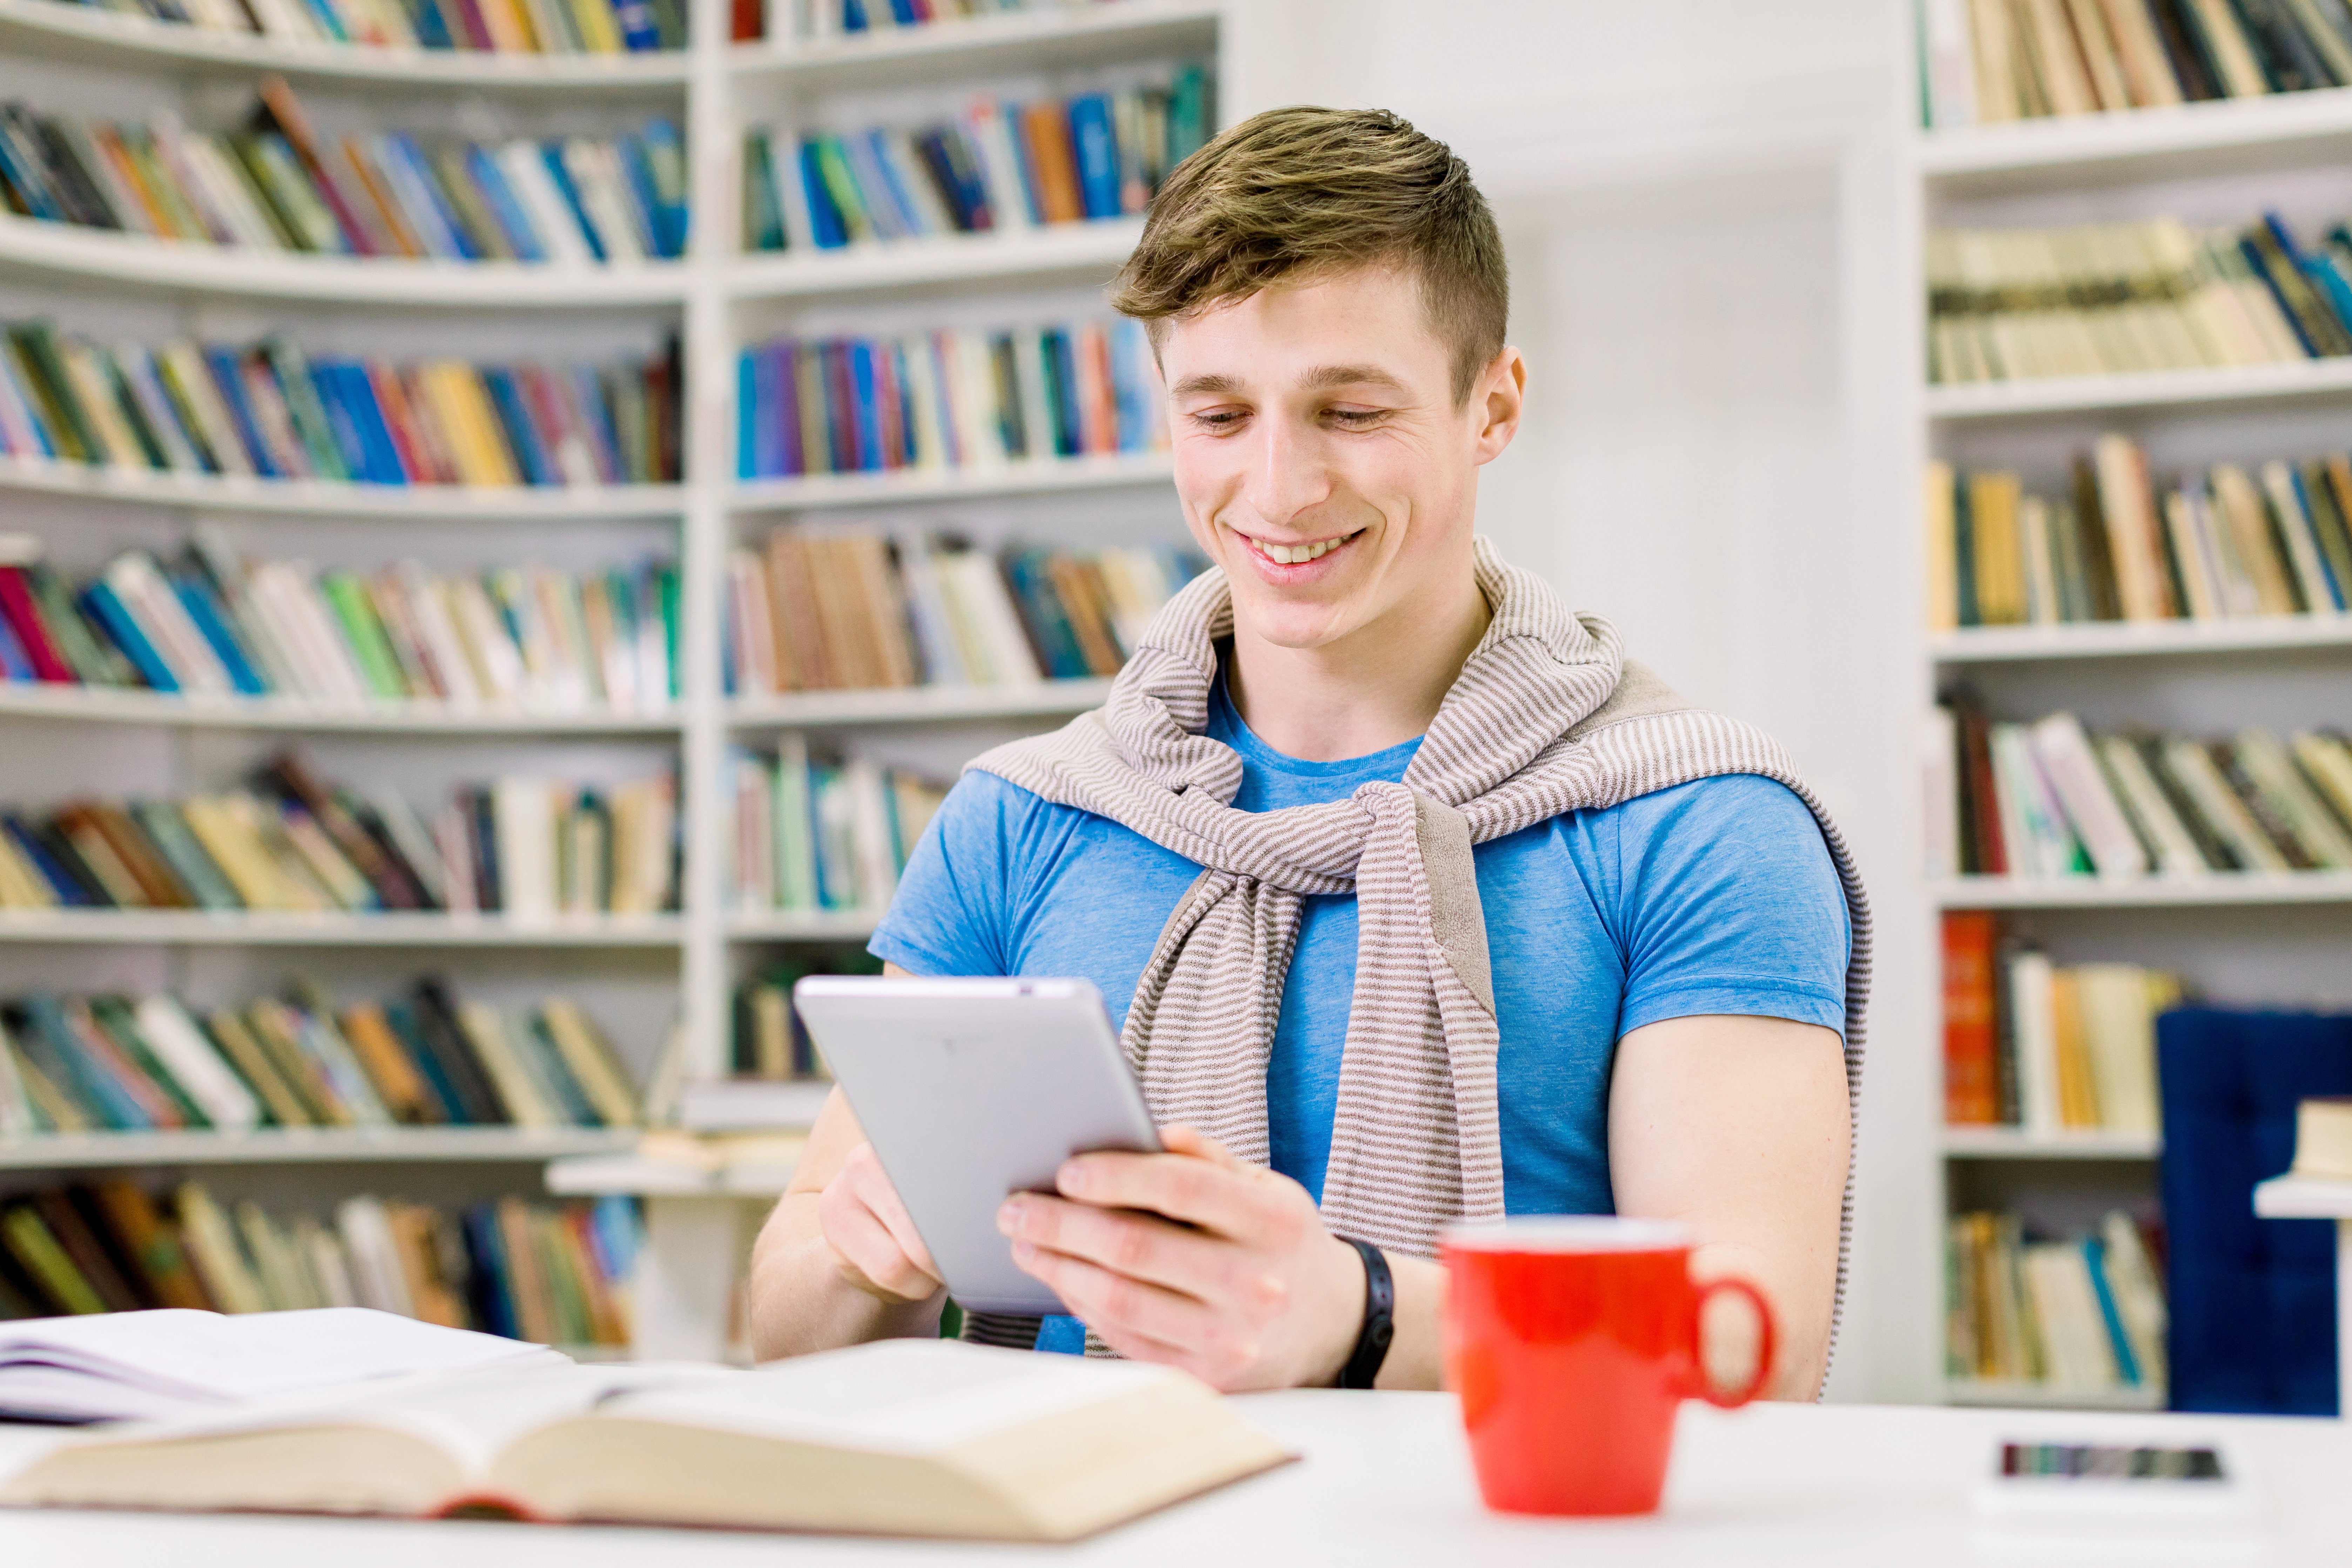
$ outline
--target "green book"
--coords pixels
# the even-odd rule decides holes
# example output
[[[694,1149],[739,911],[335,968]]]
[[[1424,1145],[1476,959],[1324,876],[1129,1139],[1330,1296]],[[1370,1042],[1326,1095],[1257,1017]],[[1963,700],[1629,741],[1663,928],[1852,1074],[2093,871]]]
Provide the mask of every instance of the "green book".
[[[244,907],[242,899],[187,825],[176,805],[167,802],[133,802],[128,809],[164,860],[193,894],[201,908],[209,910],[237,910]]]
[[[813,911],[820,907],[810,771],[804,737],[793,732],[782,738],[772,777],[772,844],[775,857],[774,881],[781,908]]]
[[[838,138],[826,136],[813,139],[821,181],[841,216],[845,236],[853,242],[873,237],[874,230],[868,213],[871,206],[858,184]]]
[[[91,1022],[109,1037],[131,1062],[179,1110],[187,1127],[200,1129],[211,1127],[210,1120],[160,1061],[138,1028],[131,1005],[121,996],[94,996],[87,1003]]]
[[[282,336],[273,336],[261,344],[261,354],[279,390],[294,428],[317,478],[346,481],[354,478],[334,433],[333,424],[318,392],[306,358],[296,345]]]
[[[7,329],[8,344],[16,358],[21,379],[38,404],[60,458],[83,463],[100,462],[104,447],[79,400],[56,346],[54,325],[47,321],[32,321]]]
[[[35,563],[25,568],[27,583],[38,605],[44,625],[64,658],[84,683],[95,686],[137,687],[144,684],[120,650],[92,631],[63,581],[46,563]]]
[[[1206,143],[1211,118],[1208,80],[1204,70],[1196,65],[1184,67],[1178,74],[1171,89],[1168,114],[1167,165],[1171,168]]]
[[[319,585],[374,695],[388,700],[402,700],[410,694],[393,647],[363,584],[353,574],[337,569],[321,574]]]
[[[107,1304],[79,1271],[38,1214],[29,1205],[19,1205],[0,1216],[0,1241],[58,1309],[72,1314],[93,1314],[107,1311]]]
[[[319,250],[304,231],[299,214],[287,205],[289,199],[278,191],[261,148],[261,138],[253,132],[239,132],[219,138],[230,154],[233,171],[243,175],[255,203],[289,248],[299,251]]]

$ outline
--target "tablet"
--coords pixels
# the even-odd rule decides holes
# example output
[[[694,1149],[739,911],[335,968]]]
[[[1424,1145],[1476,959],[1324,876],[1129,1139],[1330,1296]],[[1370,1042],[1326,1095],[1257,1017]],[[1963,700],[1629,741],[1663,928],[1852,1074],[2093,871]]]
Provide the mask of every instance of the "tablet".
[[[1015,1191],[1052,1191],[1056,1168],[1073,1153],[1104,1150],[1159,1152],[1158,1133],[1096,987],[1083,979],[973,979],[811,976],[794,986],[794,1005],[839,1084],[957,1302],[969,1310],[1049,1315],[1067,1310],[1049,1288],[1017,1268],[994,1220],[1002,1201]]]

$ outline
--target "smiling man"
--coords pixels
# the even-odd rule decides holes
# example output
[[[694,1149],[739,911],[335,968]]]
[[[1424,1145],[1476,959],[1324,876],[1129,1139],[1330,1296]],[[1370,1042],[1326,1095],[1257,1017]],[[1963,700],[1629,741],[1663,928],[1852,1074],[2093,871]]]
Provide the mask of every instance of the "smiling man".
[[[1824,1375],[1838,1291],[1867,918],[1844,850],[1775,745],[1738,722],[1694,711],[1624,655],[1606,621],[1576,614],[1475,538],[1478,473],[1517,433],[1528,370],[1506,340],[1508,281],[1496,223],[1459,158],[1390,113],[1297,108],[1256,116],[1185,161],[1155,200],[1115,303],[1150,326],[1168,388],[1177,488],[1192,533],[1216,565],[1161,614],[1099,712],[980,758],[953,790],[914,857],[871,949],[900,973],[1087,976],[1110,1004],[1170,1152],[1073,1159],[1052,1194],[1016,1194],[999,1215],[1017,1258],[1084,1321],[978,1321],[976,1337],[1174,1363],[1222,1387],[1438,1384],[1443,1286],[1433,1242],[1443,1222],[1537,1212],[1675,1216],[1696,1232],[1696,1273],[1743,1275],[1772,1301],[1780,1331],[1772,1390],[1807,1398]],[[943,1291],[920,1238],[837,1093],[754,1254],[752,1329],[762,1356],[936,1330]]]

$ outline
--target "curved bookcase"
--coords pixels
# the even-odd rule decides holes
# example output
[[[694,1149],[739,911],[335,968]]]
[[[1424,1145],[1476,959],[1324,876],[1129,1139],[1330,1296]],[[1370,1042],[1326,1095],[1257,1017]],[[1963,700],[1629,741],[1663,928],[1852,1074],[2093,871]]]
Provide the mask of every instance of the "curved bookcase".
[[[738,256],[725,272],[725,291],[739,300],[871,293],[1016,278],[1043,282],[1057,277],[1107,279],[1127,258],[1141,236],[1141,219],[1123,217],[1066,223],[1001,235],[990,233],[945,235],[915,239],[864,243],[812,254],[755,253]]]
[[[1222,5],[1215,0],[1122,0],[1118,3],[1053,7],[961,17],[824,38],[744,43],[731,46],[729,67],[741,77],[783,77],[798,87],[830,89],[885,81],[896,83],[982,75],[993,69],[1083,67],[1149,52],[1171,54],[1214,50]]]
[[[676,915],[569,917],[523,923],[501,916],[407,912],[358,913],[213,912],[181,910],[0,910],[0,942],[169,946],[194,945],[460,948],[486,946],[541,949],[676,948],[684,938],[683,921]]]
[[[645,713],[592,710],[556,711],[455,709],[434,701],[387,702],[357,707],[290,697],[254,698],[181,695],[142,689],[8,682],[0,683],[0,717],[238,731],[449,735],[676,735],[682,722],[676,710]]]
[[[730,494],[729,510],[740,512],[804,510],[894,505],[934,500],[1036,495],[1071,491],[1160,488],[1171,483],[1173,461],[1166,451],[1129,455],[1019,461],[991,467],[812,475],[739,483]]]
[[[0,457],[0,491],[77,497],[115,503],[222,512],[381,521],[391,520],[577,521],[666,519],[683,514],[687,492],[677,485],[639,485],[484,488],[450,485],[393,486],[315,480],[281,480],[89,466],[45,459]]]
[[[34,1135],[0,1140],[0,1170],[99,1169],[147,1166],[415,1163],[533,1163],[570,1156],[622,1152],[633,1148],[639,1135],[635,1129],[497,1127],[272,1128],[243,1132],[204,1131],[124,1131]]]
[[[549,309],[572,307],[682,304],[688,291],[687,262],[666,261],[609,267],[349,258],[185,243],[143,236],[83,228],[10,215],[0,217],[0,267],[98,279],[167,292],[360,303],[427,309],[488,307]]]

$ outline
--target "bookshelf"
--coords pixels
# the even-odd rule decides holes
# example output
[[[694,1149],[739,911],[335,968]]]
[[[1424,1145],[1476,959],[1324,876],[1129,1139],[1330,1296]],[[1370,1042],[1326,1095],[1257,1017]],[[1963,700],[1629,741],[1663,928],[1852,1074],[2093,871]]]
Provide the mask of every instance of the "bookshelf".
[[[2326,359],[2288,363],[1937,385],[1927,383],[1924,233],[1937,226],[2029,226],[2179,215],[2192,225],[2231,225],[2271,205],[2313,216],[2341,187],[2323,184],[2352,151],[2352,89],[1937,130],[1919,130],[1916,82],[1902,92],[1909,117],[1896,202],[1906,313],[1898,363],[1909,454],[1977,469],[2016,468],[2038,493],[2063,494],[2067,457],[2111,430],[2140,442],[2155,472],[2343,450],[2352,409],[2352,360]],[[1914,646],[1921,699],[1965,683],[1998,719],[2030,720],[2068,707],[2095,729],[2150,728],[2215,736],[2253,722],[2278,729],[2352,722],[2352,617],[2324,614],[2214,622],[2106,623],[1924,629]],[[1918,876],[1899,885],[1926,904],[1929,933],[1945,911],[1993,910],[2064,964],[2118,960],[2178,973],[2192,989],[2223,1003],[2350,1004],[2340,957],[2352,935],[2352,872],[2326,870],[2122,879]],[[2011,1209],[2055,1236],[2077,1236],[2106,1208],[2154,1209],[2161,1140],[2152,1133],[1939,1125],[1931,1142],[1947,1215],[1975,1209]],[[1945,1377],[1944,1397],[1953,1404],[2131,1409],[2160,1403],[2148,1388],[2097,1391]],[[1916,467],[1902,474],[1897,516],[1925,538]],[[1939,1014],[1932,992],[1917,1013],[1924,1047],[1940,1060]],[[1939,1244],[1932,1300],[1940,1317],[1953,1264]],[[1918,69],[1917,39],[1906,39],[1904,69]]]
[[[679,117],[687,136],[693,229],[683,260],[610,267],[400,261],[249,252],[0,216],[0,305],[13,318],[55,310],[68,328],[154,342],[179,332],[249,340],[282,321],[350,353],[551,355],[677,331],[685,363],[683,483],[496,490],[222,479],[0,458],[0,495],[61,562],[89,568],[127,544],[163,549],[202,521],[240,529],[257,552],[370,563],[458,541],[491,560],[608,561],[654,551],[674,554],[681,574],[680,700],[659,712],[453,711],[421,702],[336,706],[279,698],[201,700],[142,691],[0,687],[0,747],[39,762],[11,773],[10,799],[56,799],[103,772],[110,792],[167,795],[222,781],[289,740],[327,756],[330,774],[365,769],[419,790],[565,757],[677,759],[682,847],[677,913],[539,921],[444,914],[308,916],[76,910],[0,914],[0,994],[36,985],[246,994],[299,964],[357,990],[446,962],[499,994],[556,983],[618,996],[645,1028],[616,1043],[642,1079],[670,1015],[688,1077],[724,1069],[732,987],[769,952],[798,943],[863,944],[878,910],[739,912],[726,905],[730,747],[805,729],[946,776],[973,751],[1097,705],[1108,682],[1058,679],[1020,687],[813,692],[741,701],[724,695],[719,635],[727,552],[802,521],[904,529],[950,526],[978,540],[1130,542],[1181,536],[1164,453],[740,483],[734,453],[737,348],[784,331],[851,331],[986,322],[991,311],[1086,309],[1137,240],[1134,218],[781,255],[738,253],[744,127],[845,103],[849,112],[908,113],[960,102],[971,89],[1058,93],[1192,60],[1230,83],[1233,16],[1227,0],[1141,0],[1027,11],[867,37],[731,44],[724,0],[694,0],[690,47],[674,55],[605,58],[470,56],[228,36],[47,0],[0,0],[0,81],[39,103],[47,77],[88,89],[89,114],[230,102],[268,71],[287,75],[337,133],[442,106],[508,125],[604,131],[652,112]],[[730,1279],[775,1173],[662,1193],[632,1158],[634,1134],[593,1130],[410,1129],[50,1136],[0,1142],[0,1197],[74,1171],[255,1168],[297,1200],[425,1183],[436,1194],[536,1191],[551,1161],[560,1190],[646,1194],[650,1230],[635,1288],[638,1349],[661,1355],[718,1355],[726,1346]]]

